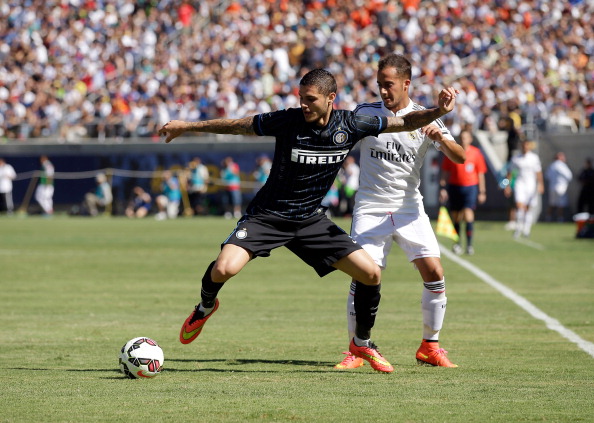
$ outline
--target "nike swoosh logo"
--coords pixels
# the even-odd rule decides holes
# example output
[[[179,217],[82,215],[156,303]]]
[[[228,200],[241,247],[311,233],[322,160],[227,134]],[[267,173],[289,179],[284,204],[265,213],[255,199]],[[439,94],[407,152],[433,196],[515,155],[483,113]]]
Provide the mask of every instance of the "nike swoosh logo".
[[[298,140],[308,140],[312,138],[310,137],[306,137],[308,136],[304,137],[298,136],[295,138]]]
[[[186,332],[185,329],[185,327],[182,333],[182,337],[186,340],[190,339],[193,336],[197,333],[199,333],[202,329],[203,325],[198,328],[190,332]]]
[[[419,354],[422,358],[427,359],[430,357],[422,353],[419,353]]]
[[[367,354],[363,353],[363,355],[364,355],[370,359],[381,364],[386,365],[390,365],[390,363],[386,361],[381,360],[374,356]]]

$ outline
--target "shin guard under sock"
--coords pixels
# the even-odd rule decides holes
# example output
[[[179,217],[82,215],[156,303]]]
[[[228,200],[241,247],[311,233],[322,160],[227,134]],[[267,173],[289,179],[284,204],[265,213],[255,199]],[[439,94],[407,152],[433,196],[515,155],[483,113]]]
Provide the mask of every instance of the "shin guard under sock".
[[[213,260],[209,266],[206,271],[202,279],[201,298],[203,307],[208,309],[214,307],[216,297],[221,288],[223,287],[224,283],[218,283],[212,281],[211,273],[215,263]]]
[[[354,307],[356,315],[356,324],[355,335],[361,339],[369,339],[371,330],[374,325],[377,312],[379,307],[381,284],[375,285],[366,285],[356,280],[356,286],[354,300]]]

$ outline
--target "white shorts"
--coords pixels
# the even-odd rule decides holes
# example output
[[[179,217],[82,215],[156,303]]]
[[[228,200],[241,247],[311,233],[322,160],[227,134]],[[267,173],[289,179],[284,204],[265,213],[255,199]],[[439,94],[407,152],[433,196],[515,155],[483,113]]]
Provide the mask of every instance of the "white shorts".
[[[514,198],[516,203],[523,204],[531,208],[538,206],[538,194],[535,186],[528,186],[521,184],[516,183],[514,187]]]
[[[410,262],[416,259],[426,257],[440,257],[439,246],[429,218],[425,213],[419,214],[402,213],[388,214],[357,214],[353,216],[351,232],[352,238],[364,248],[382,269],[386,268],[387,257],[394,241],[401,247]]]

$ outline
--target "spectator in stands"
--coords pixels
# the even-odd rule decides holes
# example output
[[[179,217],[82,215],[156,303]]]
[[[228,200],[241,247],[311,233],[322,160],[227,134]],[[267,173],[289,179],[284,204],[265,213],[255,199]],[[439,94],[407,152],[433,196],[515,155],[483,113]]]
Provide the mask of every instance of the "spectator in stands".
[[[13,180],[15,180],[17,175],[13,167],[5,161],[5,159],[0,157],[0,213],[4,212],[8,214],[12,214],[14,210],[14,205],[12,196],[13,186]]]
[[[551,221],[555,219],[559,222],[563,222],[565,217],[565,212],[568,205],[568,196],[567,192],[573,175],[570,169],[566,163],[566,156],[562,151],[555,154],[555,160],[550,164],[545,173],[545,177],[548,182],[548,198],[547,221]]]
[[[34,197],[42,209],[42,214],[49,216],[53,215],[54,175],[54,166],[46,155],[42,155],[39,160],[41,165],[39,180]]]
[[[166,170],[162,175],[161,194],[156,197],[156,203],[158,208],[158,212],[155,216],[155,219],[160,220],[177,218],[179,211],[179,207],[181,199],[181,192],[178,178],[170,171]]]
[[[136,217],[137,218],[143,218],[147,216],[151,209],[151,204],[152,200],[150,195],[140,186],[134,186],[132,196],[125,210],[125,215],[130,218]]]
[[[112,193],[111,186],[107,180],[105,173],[99,173],[96,177],[97,186],[94,192],[90,192],[85,195],[84,205],[90,216],[97,216],[99,207],[103,207],[107,215],[111,212],[111,207],[113,198]]]
[[[459,109],[448,124],[453,129],[468,123],[481,126],[481,109],[504,115],[509,98],[517,102],[523,121],[546,122],[556,107],[577,112],[592,101],[594,90],[589,74],[593,52],[592,2],[540,1],[498,2],[496,9],[478,0],[448,2],[388,1],[363,2],[356,0],[316,2],[279,2],[263,0],[239,0],[232,3],[210,0],[190,3],[184,0],[136,3],[71,2],[6,0],[0,9],[0,45],[0,135],[13,139],[36,137],[122,137],[154,134],[158,123],[176,119],[195,119],[187,114],[199,113],[200,120],[225,115],[230,118],[296,106],[296,99],[290,84],[314,66],[328,66],[340,78],[336,106],[348,109],[373,98],[374,85],[368,83],[378,58],[388,51],[409,52],[413,61],[423,65],[414,69],[416,100],[430,105],[435,97],[434,86],[450,85],[450,78],[459,78]],[[439,49],[435,49],[435,37],[447,40]]]

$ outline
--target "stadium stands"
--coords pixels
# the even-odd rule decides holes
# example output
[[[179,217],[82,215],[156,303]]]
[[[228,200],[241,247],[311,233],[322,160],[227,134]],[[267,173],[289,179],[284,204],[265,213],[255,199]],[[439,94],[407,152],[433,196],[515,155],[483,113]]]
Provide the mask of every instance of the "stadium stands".
[[[337,76],[339,84],[337,107],[352,108],[356,103],[375,99],[374,66],[382,55],[393,50],[409,56],[415,65],[412,97],[421,104],[432,105],[441,86],[453,84],[462,90],[458,109],[447,121],[455,135],[464,124],[480,130],[513,111],[523,122],[547,130],[583,131],[594,126],[594,30],[594,4],[588,1],[536,0],[461,1],[331,0],[250,0],[189,2],[177,0],[6,0],[0,4],[0,139],[25,141],[34,138],[78,142],[87,139],[150,137],[160,125],[174,118],[189,120],[219,117],[235,117],[299,105],[293,87],[303,72],[314,67],[327,67]]]

